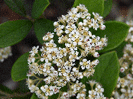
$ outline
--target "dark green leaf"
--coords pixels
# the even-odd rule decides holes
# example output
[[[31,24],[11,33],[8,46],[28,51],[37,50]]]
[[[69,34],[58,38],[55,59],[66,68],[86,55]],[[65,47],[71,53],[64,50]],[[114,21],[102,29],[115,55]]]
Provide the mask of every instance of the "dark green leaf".
[[[123,52],[125,45],[126,47],[127,41],[126,43],[125,41],[121,43],[118,47],[114,49],[116,51],[119,58],[123,56]]]
[[[117,54],[120,59],[123,55],[123,53],[124,47],[127,45],[125,44],[129,44],[128,42],[125,41],[121,43],[118,47],[114,49],[117,53]],[[133,47],[133,43],[131,43],[130,44],[132,44],[132,48]]]
[[[104,37],[105,34],[108,39],[108,43],[107,47],[106,47],[102,50],[99,52],[103,52],[111,50],[115,48],[121,44],[125,39],[128,33],[129,26],[124,23],[120,22],[113,21],[109,21],[105,23],[106,27],[106,28],[107,29],[103,30],[94,31],[94,34],[100,36],[100,37]]]
[[[19,81],[24,79],[27,78],[26,74],[28,73],[29,67],[28,69],[28,64],[27,60],[29,55],[29,52],[26,53],[19,57],[15,63],[14,64],[11,71],[11,76],[14,82],[15,81]]]
[[[48,97],[48,99],[57,99],[59,95],[59,93],[55,94],[51,96]]]
[[[15,97],[15,94],[13,98],[10,99],[30,99],[31,95],[29,94],[29,95],[19,97],[21,96],[19,96]]]
[[[0,84],[0,91],[2,91],[3,93],[0,92],[0,99],[29,99],[32,96],[29,94],[26,95],[24,94],[24,95],[22,95],[24,93],[19,91],[19,92],[18,91],[14,91],[14,90],[12,91],[12,90],[10,90],[9,88],[6,87],[7,87]],[[4,94],[9,94],[11,97],[8,96]],[[20,93],[21,93],[21,94]],[[17,94],[17,95],[16,94]],[[19,94],[20,94],[20,95]],[[21,96],[22,95],[22,96]],[[12,97],[12,98],[11,98]]]
[[[104,93],[105,97],[110,97],[112,93],[112,92],[114,89],[117,83],[117,81],[119,74],[119,63],[118,58],[116,52],[112,51],[114,52],[110,52],[102,55],[98,58],[99,62],[100,63],[96,66],[94,75],[93,79],[94,79],[101,84],[102,84],[102,85],[104,89]]]
[[[65,92],[67,92],[68,88],[68,84],[65,85],[67,86],[65,86],[60,89],[60,91]]]
[[[33,93],[30,99],[40,99],[35,95],[37,94]]]
[[[43,44],[44,43],[43,38],[44,35],[48,32],[53,32],[54,30],[53,21],[52,21],[45,19],[39,19],[35,21],[34,24],[34,30],[37,38],[40,43]],[[54,37],[54,39],[53,37],[55,44],[57,44],[58,47],[64,47],[64,44],[59,44],[58,41],[58,36],[56,34],[55,32]]]
[[[4,0],[5,2],[9,7],[11,9],[17,13],[23,16],[27,15],[26,14],[26,12],[24,8],[24,0]]]
[[[64,48],[65,46],[65,44],[59,44],[58,41],[58,36],[55,34],[57,33],[55,33],[53,38],[54,42],[57,46],[58,47]]]
[[[75,0],[73,7],[74,6],[75,7],[79,5],[80,4],[84,4],[87,8],[89,13],[96,12],[100,14],[101,15],[103,15],[104,7],[104,0]]]
[[[35,33],[37,37],[37,38],[42,45],[44,43],[43,38],[44,35],[48,32],[53,32],[54,29],[53,22],[49,20],[45,19],[40,19],[35,21],[34,26]]]
[[[0,24],[0,47],[5,47],[13,45],[17,43],[23,39],[25,36],[26,38],[26,36],[29,32],[32,26],[32,23],[30,21],[26,20],[17,20],[15,21],[9,21],[2,24]]]
[[[47,0],[35,0],[34,5],[33,3],[32,13],[32,17],[36,19],[37,18],[40,16],[41,16],[41,15],[45,9],[46,9],[49,4],[49,1]]]
[[[85,84],[86,84],[86,83],[88,80],[88,78],[84,76],[81,80],[82,83]]]
[[[5,92],[11,94],[13,93],[10,89],[5,86],[4,87],[1,83],[0,86],[0,91]],[[0,97],[2,95],[0,92]]]
[[[103,17],[106,17],[108,15],[111,10],[112,6],[112,0],[105,0],[104,3],[104,8]]]
[[[22,93],[30,92],[29,91],[29,89],[27,84],[26,83],[26,79],[24,80],[22,80],[18,82],[18,91]]]

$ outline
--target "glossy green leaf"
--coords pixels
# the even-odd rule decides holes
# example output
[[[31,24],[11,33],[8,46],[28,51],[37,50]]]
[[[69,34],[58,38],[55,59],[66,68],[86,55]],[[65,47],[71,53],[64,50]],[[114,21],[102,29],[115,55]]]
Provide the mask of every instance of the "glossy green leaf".
[[[53,22],[49,20],[45,19],[38,19],[40,20],[36,20],[34,24],[34,28],[36,36],[40,43],[43,44],[44,43],[43,38],[44,35],[48,32],[53,32],[54,29]]]
[[[104,89],[104,93],[105,97],[110,97],[112,93],[112,92],[114,89],[117,83],[117,81],[119,74],[119,63],[118,58],[116,52],[112,51],[114,52],[110,52],[102,55],[98,58],[99,62],[100,63],[96,66],[95,71],[93,78],[94,79],[102,85]]]
[[[29,32],[32,26],[32,23],[30,21],[26,20],[18,20],[14,21],[9,21],[2,24],[0,24],[0,47],[5,47],[13,45],[19,42],[25,37],[26,37],[26,36]]]
[[[28,73],[29,67],[28,69],[28,64],[27,60],[29,55],[29,52],[26,53],[19,57],[15,63],[14,64],[11,71],[11,76],[14,82],[15,81],[19,81],[24,79],[27,78],[26,74]]]
[[[112,6],[112,0],[105,0],[104,3],[104,8],[103,17],[106,17],[108,15],[111,10]]]
[[[35,95],[37,94],[33,93],[30,99],[40,99]]]
[[[104,8],[104,0],[75,0],[73,7],[74,6],[75,7],[79,5],[80,4],[84,4],[87,8],[89,13],[96,12],[100,14],[101,16],[103,14]]]
[[[24,0],[4,0],[5,2],[9,7],[11,9],[17,13],[23,16],[27,15],[26,14],[26,12],[24,8]]]
[[[41,15],[45,9],[46,9],[49,4],[49,0],[35,0],[34,4],[33,2],[32,13],[32,17],[36,19],[37,18],[40,16],[41,16]]]
[[[112,21],[108,21],[104,24],[106,25],[106,29],[105,30],[101,30],[95,31],[92,33],[98,36],[103,37],[106,35],[106,36],[108,39],[108,43],[107,47],[106,47],[102,50],[99,52],[103,52],[111,50],[115,48],[121,44],[125,39],[128,33],[129,27],[129,26],[124,23],[120,22]]]

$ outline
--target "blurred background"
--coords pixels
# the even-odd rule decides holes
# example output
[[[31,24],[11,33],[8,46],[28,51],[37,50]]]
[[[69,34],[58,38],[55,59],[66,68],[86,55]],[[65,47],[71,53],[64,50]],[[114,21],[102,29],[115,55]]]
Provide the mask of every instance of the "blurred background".
[[[20,42],[12,46],[12,53],[13,55],[9,57],[10,58],[4,60],[4,62],[0,63],[0,84],[2,84],[13,90],[14,89],[19,85],[19,83],[13,82],[11,78],[11,69],[14,63],[18,58],[19,57],[23,54],[31,50],[32,47],[35,46],[40,45],[40,44],[37,39],[34,33],[34,31],[32,28],[30,32],[27,36],[27,37]],[[127,17],[128,17],[129,21],[133,16],[129,16],[129,12],[133,14],[133,0],[113,0],[113,3],[112,8],[110,14],[104,19],[107,20],[123,20],[124,22]],[[50,5],[48,7],[44,12],[43,14],[45,18],[55,21],[60,16],[67,13],[68,10],[72,7],[74,0],[48,0],[50,1]],[[0,24],[10,20],[10,21],[22,19],[26,19],[25,18],[19,15],[13,11],[5,4],[4,0],[0,0]],[[29,16],[31,15],[31,11],[34,0],[25,0],[25,7]]]

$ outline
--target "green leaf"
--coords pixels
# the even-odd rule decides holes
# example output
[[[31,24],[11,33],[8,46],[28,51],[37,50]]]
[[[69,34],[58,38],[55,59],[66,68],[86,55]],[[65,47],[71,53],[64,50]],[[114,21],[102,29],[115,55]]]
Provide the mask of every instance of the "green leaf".
[[[111,10],[112,6],[112,0],[105,0],[104,3],[104,8],[103,17],[106,17],[108,15]]]
[[[15,63],[14,64],[11,71],[11,76],[14,82],[15,81],[19,81],[24,79],[28,77],[26,75],[29,69],[28,66],[28,62],[27,61],[29,54],[29,52],[26,53],[19,57]]]
[[[101,37],[104,37],[105,34],[108,39],[108,43],[107,47],[106,47],[102,50],[98,52],[103,52],[111,50],[115,48],[121,44],[125,39],[126,38],[128,33],[129,27],[127,24],[120,22],[112,21],[108,21],[104,24],[106,25],[106,29],[104,30],[102,30],[94,31],[94,33],[92,32],[94,34]]]
[[[18,20],[14,21],[9,21],[2,24],[0,24],[0,47],[5,47],[13,45],[19,42],[25,37],[26,37],[26,36],[29,32],[32,26],[32,23],[30,21],[26,20]]]
[[[18,88],[17,92],[24,93],[29,92],[29,89],[27,85],[26,84],[26,79],[22,80],[18,82],[18,87],[16,88]]]
[[[11,9],[17,13],[23,16],[26,16],[26,12],[24,8],[24,0],[4,0],[5,2],[9,7]]]
[[[41,15],[45,9],[46,9],[49,4],[49,1],[47,0],[35,0],[35,2],[33,4],[32,13],[32,17],[36,19],[37,18],[40,16],[41,16]]]
[[[16,89],[14,90],[13,91],[8,88],[7,87],[0,84],[0,91],[2,91],[3,93],[0,92],[0,99],[30,99],[31,95],[29,94],[25,95],[27,94],[23,95],[19,94],[21,95],[17,95],[15,94],[24,93]],[[8,96],[14,96],[12,98],[7,96],[8,95],[4,95],[4,93],[7,94],[11,94]],[[25,84],[25,83],[26,82],[22,83]],[[23,89],[22,86],[21,89]]]
[[[33,93],[30,99],[40,99],[35,95],[37,94]]]
[[[67,86],[65,86],[60,89],[60,91],[65,92],[67,92],[68,88],[68,84],[65,85]]]
[[[84,84],[86,84],[86,83],[88,80],[88,78],[84,76],[80,81]]]
[[[55,94],[51,96],[48,97],[48,99],[57,99],[59,95],[59,93]]]
[[[126,43],[125,41],[121,43],[118,47],[114,49],[116,51],[119,58],[123,56],[123,52],[125,45],[126,47],[127,41]]]
[[[129,43],[125,41],[123,41],[118,47],[114,49],[117,53],[118,57],[121,58],[122,57],[124,53],[123,52],[124,48],[126,45],[127,44],[132,44],[132,48],[133,47],[133,43],[129,42],[131,43]]]
[[[1,84],[0,85],[0,91],[5,92],[11,94],[13,93],[10,89],[5,86]],[[2,95],[0,92],[0,97]]]
[[[89,13],[96,12],[100,14],[101,15],[103,15],[104,7],[104,0],[75,0],[73,7],[74,6],[75,7],[79,5],[80,4],[84,4],[87,8]]]
[[[101,55],[98,59],[99,61],[99,64],[96,66],[95,71],[93,78],[94,79],[102,85],[104,89],[104,93],[105,97],[110,97],[112,93],[112,92],[114,89],[117,83],[117,81],[119,74],[119,63],[117,55],[115,51],[111,52]]]
[[[37,38],[42,45],[44,43],[43,38],[44,35],[48,32],[53,32],[54,29],[53,22],[49,20],[45,19],[39,19],[35,21],[34,26],[35,33]]]

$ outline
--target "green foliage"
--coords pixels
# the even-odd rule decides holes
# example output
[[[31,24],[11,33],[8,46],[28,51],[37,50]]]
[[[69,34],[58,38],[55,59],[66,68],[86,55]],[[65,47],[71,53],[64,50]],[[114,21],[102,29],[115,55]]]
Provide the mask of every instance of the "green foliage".
[[[117,83],[117,81],[119,74],[119,63],[116,52],[112,51],[114,52],[110,52],[102,55],[98,58],[99,62],[100,63],[96,66],[94,75],[93,79],[94,79],[102,85],[104,89],[104,93],[105,97],[110,97],[112,93],[112,92],[114,89]]]
[[[51,96],[48,97],[48,99],[57,99],[59,95],[59,93],[55,94]]]
[[[26,16],[26,12],[24,6],[24,0],[4,0],[5,2],[9,7],[11,9],[17,13],[23,16]]]
[[[42,45],[44,43],[43,38],[44,35],[48,32],[52,32],[54,29],[53,22],[49,20],[45,19],[39,19],[35,21],[34,26],[34,30],[37,38]]]
[[[75,0],[73,7],[74,6],[75,7],[80,4],[84,4],[87,8],[89,13],[96,12],[100,14],[101,15],[103,15],[104,7],[104,0]]]
[[[19,57],[15,63],[14,64],[11,71],[11,76],[14,82],[15,81],[19,81],[24,79],[27,78],[26,74],[27,74],[29,67],[28,69],[28,64],[27,60],[29,55],[29,52],[26,53]]]
[[[26,20],[17,20],[15,21],[9,21],[2,24],[0,24],[0,47],[5,47],[13,45],[17,43],[23,39],[25,36],[26,38],[26,36],[29,32],[32,26],[32,23],[30,21]]]
[[[103,52],[111,50],[115,48],[121,44],[125,39],[128,33],[129,26],[126,24],[121,22],[111,21],[107,21],[106,23],[105,21],[106,29],[104,30],[93,31],[96,32],[94,34],[101,37],[104,37],[105,34],[108,39],[108,43],[107,47],[106,47],[102,50],[99,52]]]
[[[30,99],[40,99],[35,95],[37,94],[33,93]]]
[[[126,43],[125,41],[121,43],[118,47],[114,49],[116,51],[119,58],[123,56],[123,52],[125,45],[126,47],[127,41]]]
[[[28,99],[32,96],[29,94],[25,95],[27,94],[22,92],[19,90],[15,91],[17,90],[13,90],[13,91],[8,88],[7,87],[0,84],[0,99]],[[19,93],[23,93],[24,94],[21,94]],[[21,88],[23,88],[22,85]]]
[[[5,86],[4,87],[1,83],[0,86],[0,91],[1,91],[11,94],[13,93],[10,89]],[[1,93],[0,96],[2,95]]]
[[[18,84],[18,90],[15,92],[20,92],[24,93],[29,92],[28,85],[26,85],[26,79],[19,81]]]
[[[104,8],[103,17],[106,17],[108,15],[111,10],[112,6],[112,0],[105,0],[104,3]]]
[[[118,47],[114,49],[117,53],[117,54],[120,59],[123,55],[123,52],[124,48],[126,45],[127,43],[128,45],[129,43],[125,41],[123,41]],[[131,44],[132,44],[132,47],[133,45],[133,43],[132,43],[129,44]]]
[[[37,17],[38,19],[40,15],[41,17],[41,15],[45,9],[46,9],[49,4],[49,1],[47,0],[35,0],[34,5],[33,3],[32,13],[32,17],[36,19]]]

